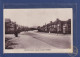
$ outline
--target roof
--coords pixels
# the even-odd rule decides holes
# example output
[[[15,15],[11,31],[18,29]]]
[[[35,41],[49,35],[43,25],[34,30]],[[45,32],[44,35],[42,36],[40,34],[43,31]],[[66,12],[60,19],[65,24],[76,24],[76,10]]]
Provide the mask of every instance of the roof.
[[[11,22],[11,21],[8,17],[7,19],[6,17],[5,22]]]

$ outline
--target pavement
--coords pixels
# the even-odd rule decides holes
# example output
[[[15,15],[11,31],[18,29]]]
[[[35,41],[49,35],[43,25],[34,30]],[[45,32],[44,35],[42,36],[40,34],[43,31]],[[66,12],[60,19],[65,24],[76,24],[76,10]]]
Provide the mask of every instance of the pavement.
[[[10,42],[13,44],[8,45],[8,47],[11,47],[13,49],[64,49],[71,48],[71,35],[69,34],[66,35],[62,34],[48,33],[41,32],[33,31],[30,31],[26,32],[21,32],[18,37],[15,37],[14,34],[7,34],[5,35],[5,39],[10,38],[8,41],[10,44]],[[7,44],[5,45],[7,46]]]

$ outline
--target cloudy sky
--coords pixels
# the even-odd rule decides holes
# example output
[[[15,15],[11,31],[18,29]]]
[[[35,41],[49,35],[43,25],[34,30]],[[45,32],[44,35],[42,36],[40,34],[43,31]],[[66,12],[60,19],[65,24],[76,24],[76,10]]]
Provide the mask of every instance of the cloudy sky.
[[[72,13],[73,15],[72,10],[72,8],[40,8],[42,9],[39,8],[35,9],[6,9],[2,10],[4,11],[4,15],[3,15],[5,20],[5,18],[10,18],[11,20],[16,22],[17,24],[27,26],[29,27],[34,26],[41,26],[45,24],[45,23],[49,23],[50,21],[54,21],[58,18],[61,20],[66,21],[64,20],[72,19]]]

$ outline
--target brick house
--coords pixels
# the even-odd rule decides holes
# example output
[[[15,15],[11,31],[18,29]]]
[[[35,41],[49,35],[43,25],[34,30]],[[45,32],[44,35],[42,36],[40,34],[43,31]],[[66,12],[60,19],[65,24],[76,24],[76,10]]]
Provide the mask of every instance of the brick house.
[[[38,28],[38,31],[46,32],[53,33],[71,33],[71,19],[69,19],[66,21],[62,21],[58,19],[55,20],[57,21],[52,22],[51,20],[50,23],[46,24],[41,27]]]

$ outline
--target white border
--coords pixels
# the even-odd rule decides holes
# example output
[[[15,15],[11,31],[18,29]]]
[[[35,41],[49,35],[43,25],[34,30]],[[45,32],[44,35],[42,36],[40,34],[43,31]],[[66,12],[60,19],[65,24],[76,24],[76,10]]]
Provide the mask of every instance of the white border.
[[[72,15],[71,24],[71,49],[53,49],[50,51],[25,51],[25,49],[11,49],[7,50],[9,49],[5,49],[5,26],[4,13],[4,8],[3,10],[3,53],[73,53],[73,15]],[[72,10],[72,14],[73,14],[73,8],[71,8]]]

